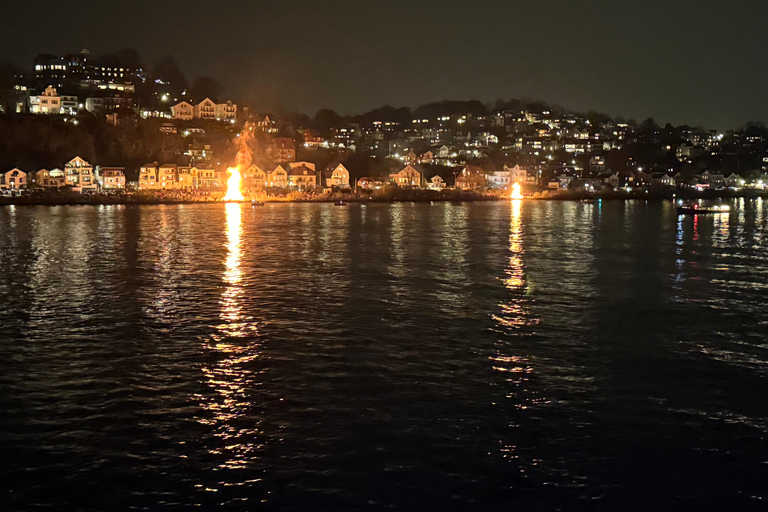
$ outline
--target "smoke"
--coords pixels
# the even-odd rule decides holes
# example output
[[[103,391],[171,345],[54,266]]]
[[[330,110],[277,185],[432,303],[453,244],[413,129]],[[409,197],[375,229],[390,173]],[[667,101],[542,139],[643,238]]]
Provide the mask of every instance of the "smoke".
[[[245,171],[251,166],[252,160],[252,151],[250,145],[254,138],[253,131],[253,127],[250,123],[246,123],[238,138],[238,152],[236,158],[235,166],[240,170]]]

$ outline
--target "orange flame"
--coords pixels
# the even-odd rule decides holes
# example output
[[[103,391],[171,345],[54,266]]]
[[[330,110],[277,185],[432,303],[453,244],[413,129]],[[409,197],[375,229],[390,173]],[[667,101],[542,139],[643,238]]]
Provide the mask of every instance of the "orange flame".
[[[237,167],[233,167],[228,169],[230,176],[227,181],[227,192],[224,198],[225,201],[239,201],[245,199],[240,189],[241,179],[241,173]]]
[[[522,199],[523,197],[520,191],[521,187],[519,183],[514,183],[512,187],[512,190],[511,199]]]

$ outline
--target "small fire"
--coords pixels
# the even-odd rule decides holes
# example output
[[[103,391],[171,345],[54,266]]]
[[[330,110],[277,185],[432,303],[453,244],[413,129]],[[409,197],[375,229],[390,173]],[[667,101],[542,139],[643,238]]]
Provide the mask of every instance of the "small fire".
[[[521,188],[519,183],[514,183],[512,187],[511,199],[522,199],[523,197],[520,191]]]
[[[223,201],[239,201],[244,199],[243,195],[240,189],[241,179],[241,173],[237,167],[233,167],[228,169],[230,176],[227,181],[227,191]]]

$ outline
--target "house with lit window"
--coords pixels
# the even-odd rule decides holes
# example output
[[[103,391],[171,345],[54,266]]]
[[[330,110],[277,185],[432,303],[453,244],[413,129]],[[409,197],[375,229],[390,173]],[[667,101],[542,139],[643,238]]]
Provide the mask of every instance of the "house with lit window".
[[[335,187],[343,189],[350,188],[350,175],[348,170],[341,164],[340,164],[325,172],[325,187]]]
[[[113,191],[125,189],[125,175],[123,167],[98,167],[98,181],[102,189],[106,191]]]
[[[198,188],[209,189],[214,189],[222,187],[226,180],[224,177],[222,172],[209,168],[192,168],[197,171],[196,173],[196,183]]]
[[[28,176],[28,182],[35,187],[44,188],[57,188],[65,185],[65,177],[64,172],[60,169],[55,169],[49,170],[45,169],[41,169],[33,172]]]
[[[23,189],[27,187],[27,173],[17,168],[11,170],[4,173],[0,174],[0,189],[13,190]]]
[[[56,90],[53,86],[48,86],[43,92],[43,93],[37,96],[29,96],[30,113],[34,114],[44,114],[57,115],[61,113],[61,99]]]
[[[193,167],[189,167],[179,166],[177,169],[177,188],[184,190],[186,190],[194,188],[194,176],[197,170],[197,169]]]
[[[304,189],[315,188],[317,184],[317,176],[315,170],[309,168],[303,165],[292,167],[288,170],[288,183],[291,188]]]
[[[266,149],[267,155],[273,160],[279,163],[290,162],[295,162],[296,158],[296,150],[294,142],[292,138],[284,137],[279,137],[273,139],[269,146]]]
[[[432,190],[441,190],[446,187],[446,183],[440,175],[436,175],[431,178],[429,183],[428,188]]]
[[[216,108],[215,112],[217,120],[224,121],[231,121],[236,119],[237,110],[237,106],[230,101],[228,101],[225,103],[216,104]]]
[[[175,105],[171,106],[171,113],[173,119],[184,120],[192,120],[195,116],[195,107],[186,101],[183,101]]]
[[[139,176],[139,190],[154,190],[158,188],[158,162],[141,165]]]
[[[304,146],[308,148],[315,148],[323,146],[326,142],[319,132],[311,129],[301,131],[304,141]]]
[[[284,188],[288,186],[288,171],[280,165],[277,165],[273,171],[268,174],[267,178],[268,186],[273,187]]]
[[[455,179],[455,187],[464,190],[473,190],[487,185],[487,181],[483,169],[475,165],[466,165]]]
[[[164,164],[158,167],[157,182],[157,189],[178,189],[178,177],[177,179],[178,166],[174,164]]]
[[[65,180],[66,186],[72,186],[74,191],[84,192],[87,191],[95,191],[99,188],[95,177],[92,165],[78,156],[66,163],[64,168]]]
[[[206,98],[195,106],[195,117],[202,119],[216,119],[217,104],[210,99],[211,98]]]
[[[402,188],[419,187],[421,184],[422,175],[416,168],[411,165],[408,165],[397,173],[390,174],[390,179],[400,187]]]

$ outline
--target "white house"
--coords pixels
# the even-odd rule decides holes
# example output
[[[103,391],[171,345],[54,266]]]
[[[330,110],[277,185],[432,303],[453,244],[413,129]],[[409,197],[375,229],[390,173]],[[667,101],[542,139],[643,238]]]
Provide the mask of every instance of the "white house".
[[[189,102],[183,101],[171,107],[172,118],[182,120],[190,120],[194,118],[195,114],[195,108]]]
[[[65,177],[65,182],[67,186],[72,186],[74,191],[97,191],[98,185],[93,171],[93,167],[90,163],[77,156],[66,164],[64,169]]]
[[[445,182],[440,175],[436,175],[431,178],[429,183],[428,188],[434,190],[443,190],[446,186]]]
[[[510,184],[510,171],[505,165],[502,170],[496,170],[491,174],[487,175],[487,180],[488,186],[495,188],[503,189],[507,189]]]
[[[331,187],[335,186],[341,188],[350,188],[350,175],[348,170],[341,164],[339,164],[326,175],[326,187]]]
[[[227,103],[216,104],[216,118],[219,120],[236,120],[237,106],[230,101],[225,102]]]
[[[61,99],[56,90],[53,86],[48,86],[42,94],[37,96],[30,96],[29,100],[30,104],[30,112],[34,114],[61,114]]]
[[[194,107],[194,114],[196,118],[207,119],[216,119],[216,115],[217,105],[210,98],[206,98]]]

